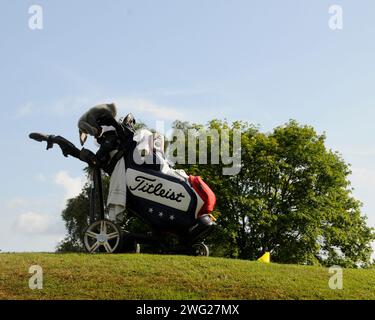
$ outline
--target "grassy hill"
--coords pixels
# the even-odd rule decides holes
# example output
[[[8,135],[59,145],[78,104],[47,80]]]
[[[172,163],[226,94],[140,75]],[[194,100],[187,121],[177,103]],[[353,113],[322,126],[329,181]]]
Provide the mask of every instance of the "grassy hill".
[[[329,274],[327,268],[306,266],[271,264],[239,260],[216,258],[139,254],[109,255],[103,254],[91,255],[85,254],[5,253],[0,255],[0,299],[375,299],[375,270],[361,270],[345,269],[343,273],[343,290],[331,290],[328,286]],[[32,290],[27,286],[30,276],[28,272],[30,265],[41,265],[44,273],[44,288],[40,290]]]

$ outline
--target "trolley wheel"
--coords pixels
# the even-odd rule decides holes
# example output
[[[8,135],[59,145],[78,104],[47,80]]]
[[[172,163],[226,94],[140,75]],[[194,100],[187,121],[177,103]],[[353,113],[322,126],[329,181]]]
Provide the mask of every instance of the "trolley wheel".
[[[113,253],[121,248],[122,238],[121,230],[119,226],[112,222],[108,220],[99,220],[89,225],[84,234],[84,243],[86,250],[90,253],[100,252]]]
[[[195,256],[204,256],[208,257],[210,252],[208,246],[203,243],[198,243],[193,245],[193,252]]]

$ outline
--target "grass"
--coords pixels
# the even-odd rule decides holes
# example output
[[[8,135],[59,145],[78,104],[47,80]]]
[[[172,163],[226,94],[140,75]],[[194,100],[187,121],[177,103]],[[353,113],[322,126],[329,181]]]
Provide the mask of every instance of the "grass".
[[[328,287],[329,274],[327,268],[308,266],[269,264],[248,261],[217,258],[160,255],[130,254],[107,255],[35,253],[2,253],[0,257],[0,299],[375,299],[375,269],[365,270],[343,269],[343,290],[333,290]],[[43,268],[44,280],[42,290],[29,290],[28,282],[31,275],[28,271],[30,266],[37,264]]]

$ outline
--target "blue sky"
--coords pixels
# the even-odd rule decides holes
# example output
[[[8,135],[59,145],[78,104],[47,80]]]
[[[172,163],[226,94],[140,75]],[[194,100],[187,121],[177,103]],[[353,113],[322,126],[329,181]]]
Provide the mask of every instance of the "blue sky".
[[[158,119],[170,122],[174,119],[202,122],[215,118],[240,119],[259,124],[262,130],[268,131],[292,118],[315,127],[319,133],[326,132],[328,146],[342,153],[345,160],[352,164],[353,174],[351,178],[356,197],[364,202],[363,213],[368,216],[370,225],[375,226],[375,201],[372,195],[375,184],[375,143],[373,137],[375,81],[375,3],[371,1],[250,1],[246,0],[116,1],[9,1],[2,1],[0,25],[0,83],[2,103],[0,109],[3,137],[0,141],[1,155],[0,217],[1,221],[0,248],[4,251],[42,251],[53,250],[58,240],[64,236],[64,227],[60,214],[66,199],[78,193],[84,178],[84,164],[71,158],[65,159],[57,149],[46,152],[43,146],[26,138],[29,132],[38,131],[63,135],[78,145],[77,119],[88,108],[99,102],[116,102],[122,115],[131,112],[152,127]],[[328,26],[328,8],[335,4],[342,6],[344,29],[333,31]],[[43,30],[32,30],[28,27],[29,7],[35,3],[43,7]]]

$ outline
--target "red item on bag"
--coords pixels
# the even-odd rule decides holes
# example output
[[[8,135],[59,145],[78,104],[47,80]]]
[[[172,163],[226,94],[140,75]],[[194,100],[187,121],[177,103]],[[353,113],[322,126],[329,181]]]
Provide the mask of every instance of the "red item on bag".
[[[204,203],[198,214],[198,217],[202,215],[207,214],[213,211],[216,203],[216,197],[214,193],[210,188],[202,179],[200,176],[189,176],[189,181],[192,187],[198,194],[200,196]]]

